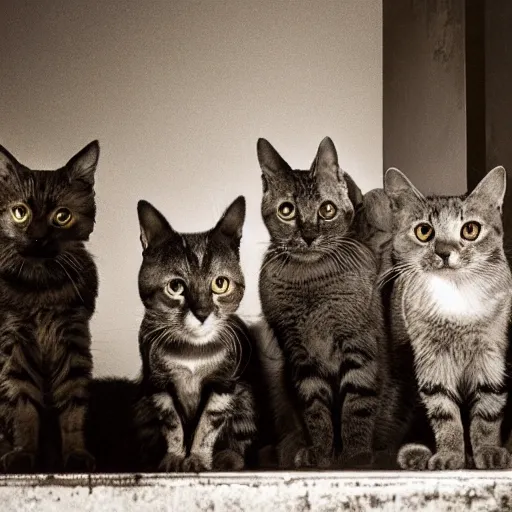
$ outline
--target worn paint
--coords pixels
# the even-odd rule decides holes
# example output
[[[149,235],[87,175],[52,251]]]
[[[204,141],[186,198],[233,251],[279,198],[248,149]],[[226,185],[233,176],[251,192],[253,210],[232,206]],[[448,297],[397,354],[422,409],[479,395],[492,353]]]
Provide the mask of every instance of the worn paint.
[[[512,510],[512,472],[461,471],[457,472],[286,472],[180,475],[147,474],[143,475],[79,475],[5,476],[0,479],[0,511],[90,511],[156,512],[168,510],[179,511],[270,511],[351,511],[380,510],[384,511],[423,510],[435,512],[459,510],[485,511]]]

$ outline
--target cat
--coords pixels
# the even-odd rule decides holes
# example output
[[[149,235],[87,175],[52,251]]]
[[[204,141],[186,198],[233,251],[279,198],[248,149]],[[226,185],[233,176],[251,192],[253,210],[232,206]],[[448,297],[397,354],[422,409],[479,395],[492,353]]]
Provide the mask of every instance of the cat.
[[[21,164],[5,148],[0,147],[0,427],[3,442],[0,463],[6,472],[93,470],[95,460],[86,449],[83,430],[88,398],[87,390],[92,368],[89,321],[94,311],[98,287],[97,269],[84,244],[93,231],[96,213],[94,188],[95,174],[99,156],[99,143],[93,141],[67,162],[65,166],[53,171],[32,170]]]
[[[240,265],[239,250],[245,216],[245,199],[241,195],[227,209],[214,228],[203,233],[185,234],[176,232],[159,211],[146,201],[138,202],[143,260],[139,275],[139,292],[146,311],[140,329],[139,342],[142,361],[142,384],[144,396],[149,397],[159,416],[168,448],[158,467],[164,471],[198,471],[214,469],[242,469],[251,457],[251,448],[257,440],[257,413],[255,405],[251,339],[247,327],[235,314],[244,295],[245,283]]]
[[[321,142],[310,170],[292,170],[267,140],[259,139],[257,145],[258,158],[262,172],[263,194],[261,208],[262,217],[270,235],[270,242],[260,270],[259,291],[263,315],[281,350],[288,393],[299,415],[303,432],[298,434],[292,424],[287,427],[285,447],[277,446],[279,461],[291,460],[294,467],[362,467],[372,463],[375,453],[389,448],[391,425],[386,416],[394,410],[395,404],[389,384],[386,334],[384,329],[381,299],[377,287],[377,264],[370,250],[358,240],[352,230],[355,213],[362,201],[362,194],[350,176],[339,167],[336,150],[331,139],[327,137]],[[296,446],[290,446],[289,439],[295,439]],[[374,428],[378,417],[379,429]]]
[[[409,350],[409,372],[403,372],[408,410],[414,413],[409,419],[410,430],[407,441],[397,454],[400,468],[421,470],[458,469],[466,467],[466,454],[473,459],[474,467],[481,469],[496,469],[508,467],[511,454],[501,445],[500,431],[507,394],[505,387],[505,359],[508,346],[507,332],[510,313],[512,280],[503,247],[502,207],[506,185],[506,172],[501,166],[488,173],[471,193],[461,196],[423,196],[404,174],[393,168],[386,171],[384,188],[391,201],[394,220],[394,232],[392,256],[395,274],[391,302],[391,316],[393,336],[397,349]]]

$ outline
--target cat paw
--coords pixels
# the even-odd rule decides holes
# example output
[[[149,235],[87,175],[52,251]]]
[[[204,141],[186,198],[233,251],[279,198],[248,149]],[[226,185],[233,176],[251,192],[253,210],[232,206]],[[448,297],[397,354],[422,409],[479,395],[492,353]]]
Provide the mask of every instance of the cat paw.
[[[214,470],[225,471],[239,471],[243,469],[245,465],[244,458],[239,454],[232,450],[224,450],[215,455],[212,466]]]
[[[428,466],[429,461],[432,457],[432,451],[425,445],[411,443],[403,446],[398,452],[397,461],[399,468],[406,470],[426,470]]]
[[[182,471],[187,472],[193,472],[198,473],[204,471],[210,470],[211,468],[204,456],[196,454],[190,454],[183,462],[181,467]]]
[[[162,460],[159,465],[159,470],[163,472],[176,472],[180,471],[183,461],[183,457],[176,455],[172,453],[167,453]]]
[[[297,452],[294,458],[294,464],[296,468],[326,468],[330,466],[332,462],[330,458],[326,456],[316,447],[301,447]]]
[[[35,453],[20,449],[15,449],[8,452],[1,457],[1,461],[4,471],[8,473],[30,473],[34,471],[35,467],[36,457]]]
[[[439,452],[435,454],[429,459],[428,464],[428,470],[454,470],[463,469],[465,466],[465,454],[462,452],[449,451],[445,452]]]
[[[512,463],[512,457],[506,448],[497,446],[481,446],[474,451],[474,464],[477,469],[505,469],[510,467]]]
[[[85,472],[89,473],[94,471],[96,464],[95,458],[86,450],[76,450],[71,452],[70,452],[64,456],[64,467],[65,471],[74,473],[81,472]]]

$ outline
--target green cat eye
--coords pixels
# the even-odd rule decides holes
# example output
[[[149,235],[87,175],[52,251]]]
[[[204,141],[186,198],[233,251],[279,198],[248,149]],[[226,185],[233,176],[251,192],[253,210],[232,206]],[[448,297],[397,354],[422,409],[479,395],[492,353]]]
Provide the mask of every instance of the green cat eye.
[[[212,286],[211,284],[212,291],[216,294],[224,294],[228,292],[230,286],[230,282],[229,279],[223,276],[219,276],[212,281]]]
[[[176,278],[169,281],[169,282],[166,286],[166,292],[169,296],[174,297],[182,296],[185,290],[185,283],[180,279]]]
[[[324,219],[325,220],[330,220],[334,218],[336,216],[337,210],[336,206],[330,201],[325,201],[320,207],[318,212],[320,217]]]
[[[70,210],[66,208],[59,208],[54,214],[52,218],[52,222],[55,226],[60,227],[69,227],[71,222],[73,218],[72,214]]]
[[[19,203],[11,207],[11,215],[15,223],[21,224],[25,223],[29,220],[31,216],[31,212],[30,208],[26,205],[22,203]]]
[[[287,221],[291,220],[295,218],[295,207],[292,202],[286,201],[282,203],[281,203],[278,208],[278,216],[282,219],[286,221]]]

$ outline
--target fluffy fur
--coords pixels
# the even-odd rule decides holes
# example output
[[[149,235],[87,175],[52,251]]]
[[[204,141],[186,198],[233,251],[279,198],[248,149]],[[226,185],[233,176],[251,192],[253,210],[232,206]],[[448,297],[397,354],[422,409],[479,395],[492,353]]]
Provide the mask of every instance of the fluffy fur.
[[[507,334],[511,303],[511,275],[503,249],[502,204],[505,192],[505,171],[500,166],[490,172],[470,195],[458,197],[424,197],[399,170],[391,169],[385,175],[385,190],[390,198],[394,212],[394,235],[392,255],[396,280],[393,289],[391,311],[393,331],[397,349],[410,350],[413,367],[409,369],[410,379],[405,383],[407,410],[416,412],[410,419],[409,443],[400,450],[398,462],[403,469],[457,469],[466,466],[466,453],[472,455],[476,468],[507,468],[511,457],[501,443],[500,431],[507,394],[505,387],[505,365],[508,342]],[[419,418],[426,415],[430,429],[418,428]]]
[[[93,469],[94,460],[85,448],[83,431],[88,395],[87,389],[92,367],[90,348],[89,320],[94,312],[98,283],[96,268],[84,245],[93,230],[95,218],[94,176],[99,154],[98,142],[92,142],[61,168],[54,171],[30,170],[0,146],[0,426],[5,442],[0,463],[6,471],[44,471]]]

